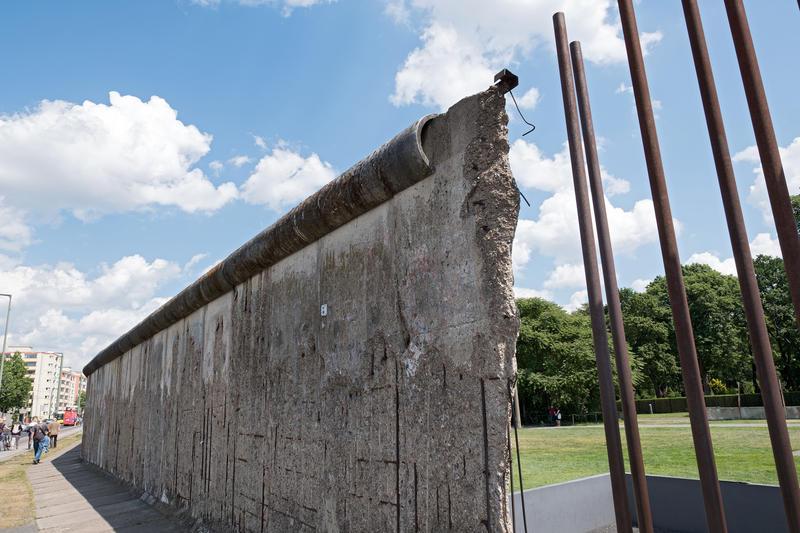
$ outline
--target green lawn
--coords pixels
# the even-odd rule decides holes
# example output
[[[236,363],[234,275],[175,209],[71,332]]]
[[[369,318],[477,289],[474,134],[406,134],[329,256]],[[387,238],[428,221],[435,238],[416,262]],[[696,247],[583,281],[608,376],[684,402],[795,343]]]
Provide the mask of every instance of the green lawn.
[[[549,429],[522,428],[519,435],[525,489],[609,472],[602,425],[584,426]],[[777,484],[773,458],[766,428],[754,421],[753,427],[711,427],[712,437],[720,479],[770,484]],[[698,478],[691,436],[690,427],[647,427],[647,423],[663,423],[665,416],[659,419],[641,420],[640,429],[646,473],[651,474]],[[791,441],[800,449],[800,426],[792,425],[789,430]],[[627,453],[624,432],[621,428],[621,435],[627,468]],[[687,424],[689,419],[669,421],[669,423]],[[515,489],[519,490],[519,482],[515,465]],[[681,414],[674,414],[672,418],[680,418]]]

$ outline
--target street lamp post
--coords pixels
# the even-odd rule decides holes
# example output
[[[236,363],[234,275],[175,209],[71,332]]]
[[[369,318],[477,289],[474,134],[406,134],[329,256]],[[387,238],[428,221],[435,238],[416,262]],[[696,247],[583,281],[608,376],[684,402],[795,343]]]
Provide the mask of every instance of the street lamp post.
[[[8,302],[6,318],[5,322],[4,335],[2,347],[2,352],[0,352],[0,390],[2,390],[2,384],[4,367],[5,355],[7,344],[7,336],[9,323],[12,295],[10,294],[0,293],[0,296],[6,297],[8,298]]]

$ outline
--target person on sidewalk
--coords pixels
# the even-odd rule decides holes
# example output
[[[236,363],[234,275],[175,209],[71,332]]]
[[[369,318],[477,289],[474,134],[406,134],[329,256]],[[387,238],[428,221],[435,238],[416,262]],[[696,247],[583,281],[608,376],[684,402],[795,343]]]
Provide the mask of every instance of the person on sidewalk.
[[[44,423],[34,425],[33,441],[34,453],[34,459],[33,464],[39,464],[41,456],[44,451],[45,445],[45,439],[47,439],[47,425]]]
[[[27,449],[30,450],[32,446],[33,440],[33,436],[36,424],[36,420],[32,421],[29,420],[27,423],[26,434],[27,432],[28,438]]]
[[[50,441],[50,445],[54,450],[57,446],[57,441],[58,435],[60,428],[60,423],[56,420],[54,420],[48,425]]]
[[[13,442],[13,449],[17,450],[19,447],[19,440],[21,436],[22,432],[22,427],[21,423],[17,422],[12,425],[11,434]]]

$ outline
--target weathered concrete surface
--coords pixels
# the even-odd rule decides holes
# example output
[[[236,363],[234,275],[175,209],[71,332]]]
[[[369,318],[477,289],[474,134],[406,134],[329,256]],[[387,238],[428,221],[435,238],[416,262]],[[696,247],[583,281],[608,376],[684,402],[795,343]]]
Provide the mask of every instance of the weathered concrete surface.
[[[510,412],[509,391],[518,321],[512,293],[511,246],[518,213],[518,196],[507,162],[508,145],[503,96],[493,89],[466,99],[428,123],[422,135],[423,149],[435,170],[433,174],[245,281],[226,294],[96,369],[89,377],[83,452],[85,459],[220,530],[277,531],[508,531],[506,434]],[[328,304],[328,316],[321,317],[320,305]]]

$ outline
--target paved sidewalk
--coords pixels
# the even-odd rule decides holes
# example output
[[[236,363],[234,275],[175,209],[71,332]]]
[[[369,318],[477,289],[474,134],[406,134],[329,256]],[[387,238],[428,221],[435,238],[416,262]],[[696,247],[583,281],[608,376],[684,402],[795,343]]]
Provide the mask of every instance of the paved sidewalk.
[[[51,461],[29,467],[27,474],[33,489],[37,530],[48,532],[67,532],[72,531],[85,533],[114,531],[127,532],[184,532],[188,530],[176,520],[161,513],[135,496],[128,488],[86,465],[80,458],[80,443]]]

